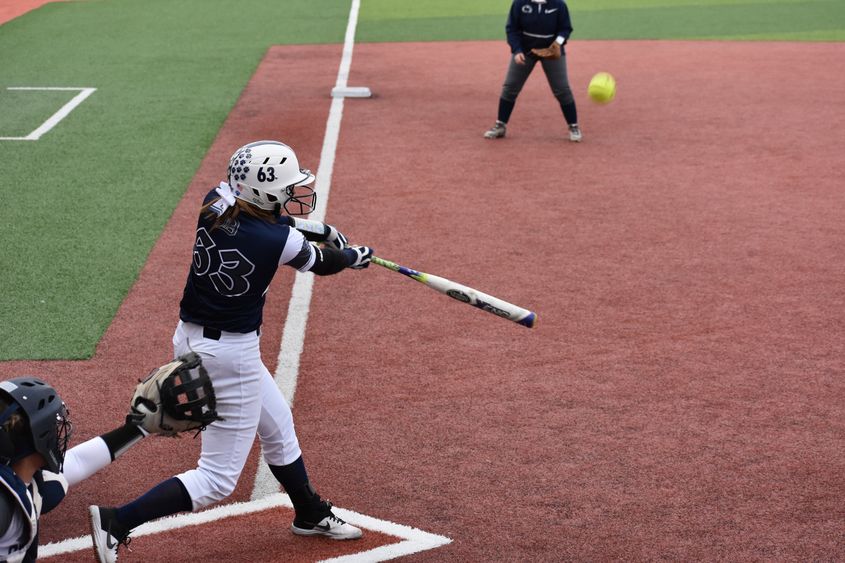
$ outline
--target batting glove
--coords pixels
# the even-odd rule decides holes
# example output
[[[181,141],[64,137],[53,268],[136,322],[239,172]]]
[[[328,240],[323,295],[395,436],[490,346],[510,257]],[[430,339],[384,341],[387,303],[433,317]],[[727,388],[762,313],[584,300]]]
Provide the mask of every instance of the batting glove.
[[[373,254],[373,250],[369,247],[356,245],[345,249],[344,251],[347,255],[347,257],[350,261],[350,265],[347,267],[354,269],[363,269],[368,267],[370,263]]]
[[[326,226],[328,233],[325,240],[326,244],[339,250],[342,250],[349,247],[348,240],[342,233],[333,226],[326,224]]]

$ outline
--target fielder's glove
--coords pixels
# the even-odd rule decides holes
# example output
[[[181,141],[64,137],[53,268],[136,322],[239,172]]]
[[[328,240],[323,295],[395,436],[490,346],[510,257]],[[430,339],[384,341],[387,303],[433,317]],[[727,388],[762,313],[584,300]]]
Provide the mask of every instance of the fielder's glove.
[[[182,356],[154,370],[137,385],[131,401],[127,422],[135,424],[147,433],[174,436],[181,432],[192,430],[200,431],[215,420],[221,420],[216,411],[216,400],[211,380],[198,355],[193,352]]]
[[[536,48],[531,49],[531,53],[538,57],[542,59],[559,59],[561,56],[561,46],[555,41],[548,47],[540,49]]]

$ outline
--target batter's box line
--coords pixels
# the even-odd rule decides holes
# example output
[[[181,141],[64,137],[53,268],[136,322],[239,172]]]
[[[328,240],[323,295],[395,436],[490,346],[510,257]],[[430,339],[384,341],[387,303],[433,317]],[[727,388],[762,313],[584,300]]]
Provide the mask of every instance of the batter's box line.
[[[54,127],[89,96],[97,90],[96,88],[82,87],[7,87],[6,90],[23,91],[79,91],[79,93],[63,106],[30,134],[24,137],[0,137],[0,140],[9,141],[35,141],[48,132]]]
[[[432,549],[451,543],[451,538],[430,533],[411,527],[376,518],[334,506],[333,511],[341,518],[352,524],[366,529],[401,538],[401,542],[385,545],[362,552],[337,557],[324,560],[319,563],[359,563],[383,561]],[[260,499],[224,505],[204,511],[168,517],[141,525],[132,532],[133,537],[145,536],[218,521],[226,518],[258,512],[277,507],[294,508],[287,494],[276,493]],[[44,559],[83,550],[91,549],[92,545],[91,537],[87,535],[39,546],[39,558]]]

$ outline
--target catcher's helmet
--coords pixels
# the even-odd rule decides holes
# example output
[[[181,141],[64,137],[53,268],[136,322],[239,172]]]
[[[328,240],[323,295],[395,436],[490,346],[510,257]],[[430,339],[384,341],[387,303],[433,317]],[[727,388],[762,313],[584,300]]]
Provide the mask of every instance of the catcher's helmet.
[[[0,414],[0,427],[16,412],[24,415],[28,428],[22,432],[8,432],[0,428],[0,455],[8,461],[12,461],[36,452],[42,455],[46,462],[47,469],[53,472],[61,471],[72,429],[66,406],[54,388],[43,381],[33,377],[20,377],[0,382],[0,395],[9,403]]]
[[[315,176],[308,170],[300,168],[296,155],[290,147],[280,142],[267,140],[262,140],[245,145],[236,151],[231,157],[228,168],[228,181],[236,197],[265,210],[277,210],[282,206],[289,215],[306,215],[314,209],[316,198],[313,188],[307,185],[314,182]]]

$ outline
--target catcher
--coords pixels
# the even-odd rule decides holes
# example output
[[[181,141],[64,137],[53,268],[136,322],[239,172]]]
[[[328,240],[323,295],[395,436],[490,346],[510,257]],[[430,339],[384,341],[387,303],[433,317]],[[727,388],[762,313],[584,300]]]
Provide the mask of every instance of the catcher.
[[[33,561],[37,559],[39,522],[40,516],[54,509],[65,497],[69,487],[86,479],[110,463],[151,432],[172,435],[181,431],[201,428],[215,418],[213,390],[208,377],[196,372],[184,373],[192,368],[199,368],[199,358],[194,355],[173,361],[153,372],[135,391],[125,423],[111,431],[67,450],[72,428],[67,408],[56,390],[44,381],[33,377],[18,377],[0,382],[0,561]]]
[[[566,59],[564,48],[573,30],[567,6],[564,0],[514,0],[510,10],[506,26],[507,40],[512,54],[499,102],[497,122],[483,135],[488,139],[503,138],[506,133],[506,128],[518,96],[537,62],[541,63],[553,94],[559,103],[569,130],[569,140],[579,143],[582,139],[574,97],[568,81]]]

